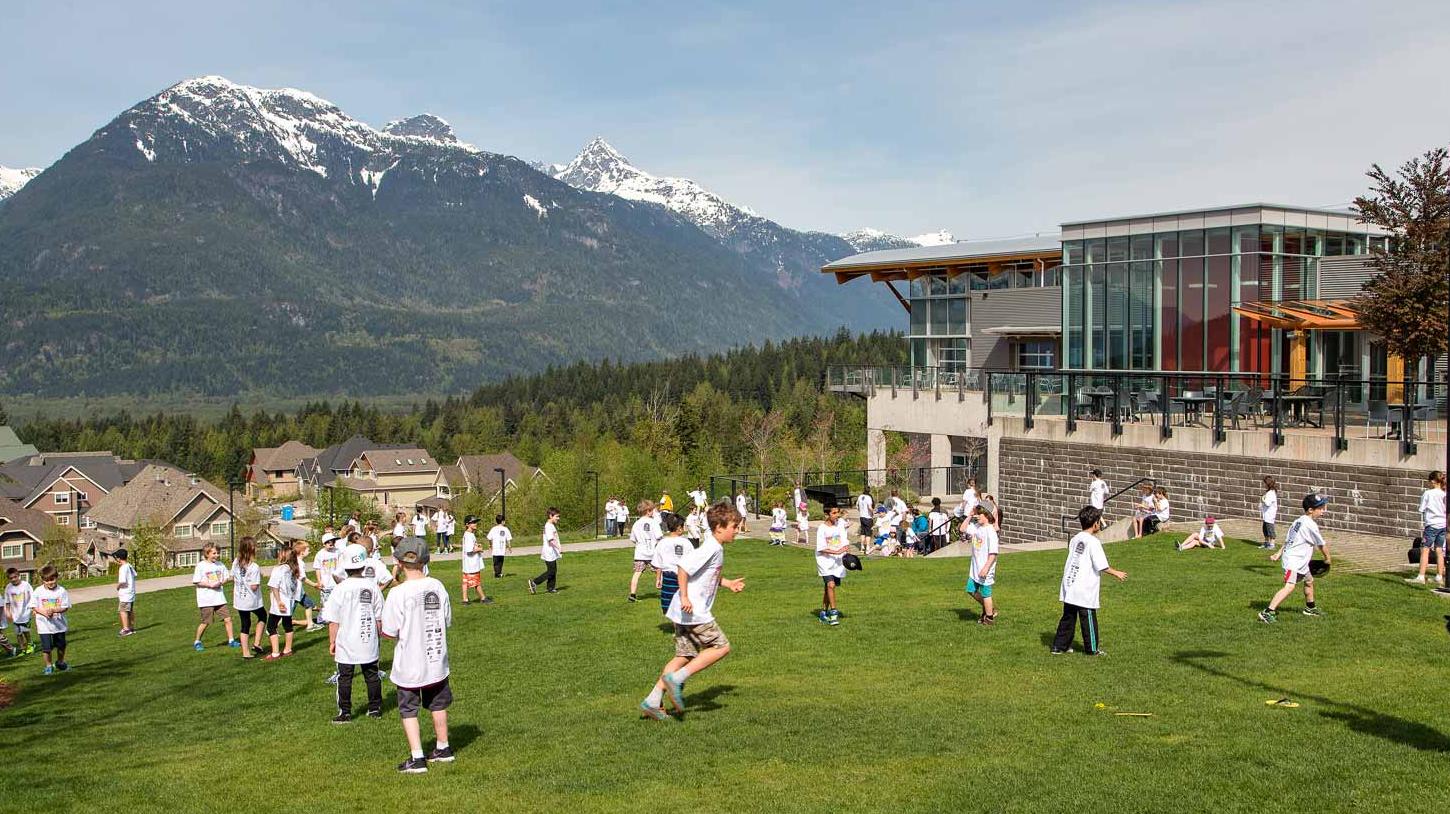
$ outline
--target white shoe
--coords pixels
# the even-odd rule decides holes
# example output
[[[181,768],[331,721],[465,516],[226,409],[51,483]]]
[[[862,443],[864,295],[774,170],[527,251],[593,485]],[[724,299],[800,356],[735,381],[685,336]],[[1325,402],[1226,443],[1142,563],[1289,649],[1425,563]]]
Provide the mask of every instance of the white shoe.
[[[1406,578],[1405,581],[1412,584],[1426,584],[1426,578],[1423,574],[1413,578]]]

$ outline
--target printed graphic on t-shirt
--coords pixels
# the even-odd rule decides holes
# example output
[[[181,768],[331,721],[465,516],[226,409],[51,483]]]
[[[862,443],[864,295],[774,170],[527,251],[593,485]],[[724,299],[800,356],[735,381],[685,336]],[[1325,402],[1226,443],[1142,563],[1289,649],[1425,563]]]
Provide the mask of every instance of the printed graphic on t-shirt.
[[[438,664],[442,662],[444,656],[445,636],[443,621],[441,615],[442,603],[436,592],[429,591],[423,595],[424,620],[424,650],[425,660],[430,664]]]

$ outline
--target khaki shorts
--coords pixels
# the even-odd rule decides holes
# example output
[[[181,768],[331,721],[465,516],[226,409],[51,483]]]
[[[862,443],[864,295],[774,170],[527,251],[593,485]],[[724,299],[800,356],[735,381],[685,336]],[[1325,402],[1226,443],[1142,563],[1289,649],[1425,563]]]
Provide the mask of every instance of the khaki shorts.
[[[226,620],[229,616],[225,605],[219,605],[217,606],[203,607],[199,608],[199,616],[201,624],[210,624],[215,620]]]
[[[133,602],[127,601],[118,601],[120,612],[131,612],[133,609]]]
[[[694,658],[703,650],[719,647],[729,648],[730,644],[729,640],[715,621],[707,623],[695,625],[674,624],[675,643],[676,647],[675,656],[683,658]]]

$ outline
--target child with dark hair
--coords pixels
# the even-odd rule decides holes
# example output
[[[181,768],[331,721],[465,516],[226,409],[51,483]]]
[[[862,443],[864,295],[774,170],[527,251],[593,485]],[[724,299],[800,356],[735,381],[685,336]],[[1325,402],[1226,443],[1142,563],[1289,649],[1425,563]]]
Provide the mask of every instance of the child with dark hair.
[[[1051,649],[1052,655],[1070,653],[1076,627],[1081,624],[1085,654],[1091,656],[1101,655],[1097,614],[1100,603],[1101,574],[1106,573],[1121,581],[1126,580],[1128,575],[1109,566],[1101,540],[1095,535],[1101,530],[1102,512],[1094,506],[1086,506],[1077,514],[1081,530],[1070,542],[1060,589],[1060,600],[1064,607]]]
[[[664,536],[655,547],[651,565],[660,576],[659,599],[662,613],[668,611],[669,605],[678,589],[678,579],[677,570],[680,562],[688,551],[694,550],[695,544],[684,536],[685,522],[678,514],[671,512],[662,514],[661,520]]]
[[[115,551],[113,555],[118,563],[117,583],[118,613],[120,621],[120,630],[118,635],[123,637],[133,635],[135,631],[135,616],[134,605],[136,598],[136,585],[137,575],[135,567],[129,562],[129,552],[124,547]]]
[[[244,660],[253,658],[253,650],[260,650],[267,619],[261,589],[261,570],[256,561],[255,539],[249,535],[239,539],[237,556],[231,567],[231,576],[233,584],[233,605],[240,618],[240,643]],[[257,622],[255,634],[252,623]]]
[[[1437,576],[1436,581],[1441,588],[1446,584],[1445,562],[1447,533],[1446,512],[1446,475],[1438,470],[1429,473],[1419,505],[1423,531],[1418,576],[1406,580],[1411,583],[1425,585],[1429,562],[1432,556],[1436,561]]]
[[[41,586],[33,591],[29,606],[34,615],[44,661],[44,674],[49,675],[58,670],[63,672],[69,669],[66,653],[68,625],[66,614],[71,605],[68,593],[58,582],[59,572],[53,565],[46,565],[40,570]]]
[[[562,549],[557,529],[560,513],[558,509],[551,507],[547,509],[547,519],[542,534],[542,544],[540,556],[546,569],[537,577],[528,581],[527,586],[530,594],[535,594],[540,583],[546,583],[547,593],[557,593],[556,583],[557,579],[557,564],[562,555]]]
[[[1263,541],[1260,547],[1266,550],[1273,550],[1276,545],[1276,537],[1275,524],[1279,507],[1278,492],[1278,485],[1274,477],[1265,475],[1262,480],[1265,491],[1261,497],[1260,503]]]
[[[965,586],[965,592],[982,606],[982,614],[978,620],[981,625],[995,625],[997,614],[992,596],[995,582],[995,571],[1000,551],[998,534],[990,509],[980,502],[974,509],[974,514],[965,524],[965,534],[972,547],[969,578]]]

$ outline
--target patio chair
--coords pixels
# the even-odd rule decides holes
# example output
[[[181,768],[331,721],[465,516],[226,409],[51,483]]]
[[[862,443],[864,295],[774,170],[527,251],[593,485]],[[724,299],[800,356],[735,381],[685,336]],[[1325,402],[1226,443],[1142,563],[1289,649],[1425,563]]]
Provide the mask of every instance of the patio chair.
[[[1366,438],[1370,437],[1371,428],[1376,425],[1384,426],[1384,433],[1378,437],[1383,438],[1387,436],[1391,427],[1391,415],[1385,400],[1369,400],[1368,405],[1368,410],[1366,418]]]

